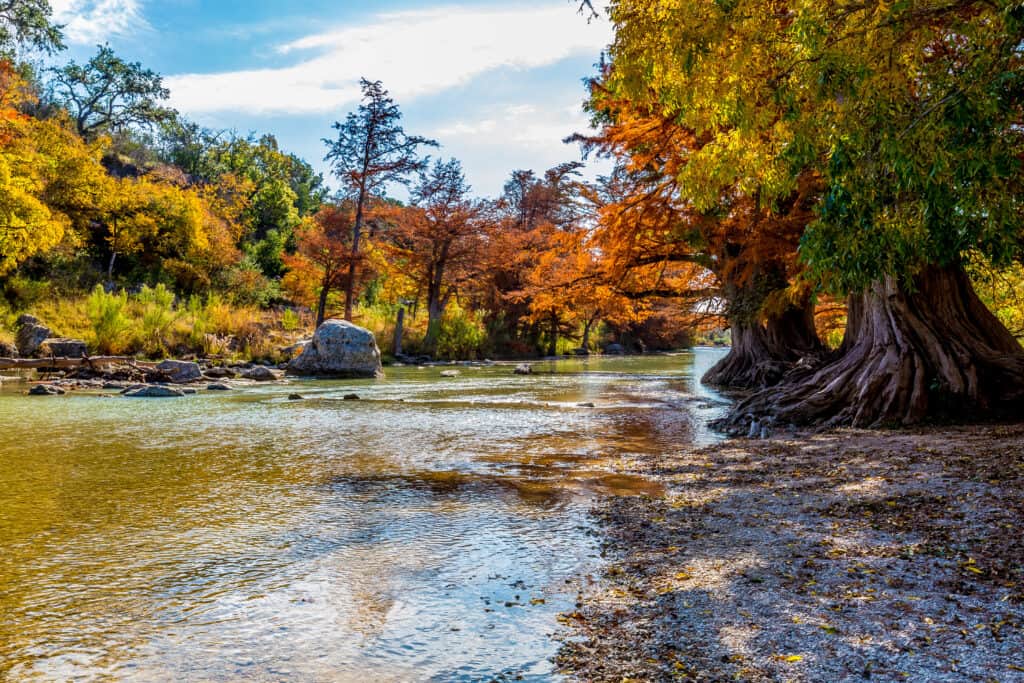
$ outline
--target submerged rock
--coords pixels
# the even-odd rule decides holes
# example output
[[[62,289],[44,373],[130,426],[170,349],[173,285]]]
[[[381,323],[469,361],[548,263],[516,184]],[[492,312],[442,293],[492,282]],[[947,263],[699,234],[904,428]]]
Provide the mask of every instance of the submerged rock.
[[[165,360],[156,366],[156,370],[164,374],[174,383],[186,383],[202,379],[202,372],[198,364],[193,362],[173,360]]]
[[[306,400],[304,399],[306,398],[299,394],[290,394],[288,398],[289,401],[299,401]]]
[[[211,383],[205,388],[209,391],[231,391],[232,389],[229,385],[222,383]]]
[[[242,378],[254,381],[263,382],[276,381],[282,379],[280,374],[264,366],[256,366],[241,373]]]
[[[59,387],[51,385],[37,385],[28,392],[29,395],[38,396],[54,396],[67,394],[65,390]]]
[[[353,394],[348,394],[343,397],[343,400],[348,401],[356,401],[360,400],[360,396],[357,394],[351,393]]]
[[[153,385],[131,388],[123,396],[135,398],[154,398],[185,397],[185,392],[175,388],[165,386]]]
[[[514,370],[514,374],[519,375],[533,375],[533,370],[531,365],[527,363],[523,363],[518,365]]]
[[[306,346],[301,355],[288,364],[287,371],[294,375],[348,378],[362,378],[379,377],[383,375],[380,352],[372,333],[347,321],[332,319],[323,323],[317,330],[312,341]]]

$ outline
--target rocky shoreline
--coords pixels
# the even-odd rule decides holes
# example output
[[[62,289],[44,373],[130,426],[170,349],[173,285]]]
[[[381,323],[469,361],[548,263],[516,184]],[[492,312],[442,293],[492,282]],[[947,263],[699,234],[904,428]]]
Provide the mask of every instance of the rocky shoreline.
[[[576,611],[562,616],[567,627],[558,665],[573,679],[583,681],[930,681],[1023,681],[1024,668],[1024,425],[939,428],[908,432],[839,431],[754,441],[738,440],[635,463],[635,473],[657,478],[670,492],[663,498],[609,499],[595,509],[610,564],[603,578],[583,593]]]

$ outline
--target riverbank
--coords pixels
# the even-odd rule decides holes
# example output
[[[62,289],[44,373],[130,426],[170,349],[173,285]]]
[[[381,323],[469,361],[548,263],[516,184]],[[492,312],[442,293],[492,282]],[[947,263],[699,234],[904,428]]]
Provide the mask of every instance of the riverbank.
[[[583,595],[576,611],[562,616],[569,628],[558,665],[578,681],[699,681],[1024,681],[1024,465],[1024,424],[894,432],[840,431],[755,441],[737,440],[634,463],[636,474],[658,478],[670,492],[662,499],[607,499],[594,510],[604,534],[604,553],[611,562],[602,579]]]

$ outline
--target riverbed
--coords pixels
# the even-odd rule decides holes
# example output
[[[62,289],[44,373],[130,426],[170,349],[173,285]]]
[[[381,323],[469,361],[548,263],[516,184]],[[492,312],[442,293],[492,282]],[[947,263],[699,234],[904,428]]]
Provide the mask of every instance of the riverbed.
[[[698,349],[691,353],[537,363],[533,377],[513,376],[511,366],[461,367],[457,378],[441,378],[443,368],[389,367],[385,381],[295,381],[173,399],[133,399],[77,392],[65,397],[25,397],[24,386],[7,383],[0,394],[0,679],[263,680],[401,681],[552,680],[560,613],[572,610],[580,592],[602,569],[599,532],[587,513],[598,497],[662,495],[661,484],[627,465],[686,445],[716,442],[706,423],[723,412],[723,400],[699,385],[698,378],[725,350]]]

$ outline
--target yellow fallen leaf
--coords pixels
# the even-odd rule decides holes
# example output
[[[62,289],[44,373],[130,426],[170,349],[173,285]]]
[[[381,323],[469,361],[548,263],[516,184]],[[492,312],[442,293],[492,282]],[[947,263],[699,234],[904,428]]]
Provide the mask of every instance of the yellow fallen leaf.
[[[792,663],[799,662],[803,660],[803,656],[794,654],[795,655],[789,655],[784,658],[784,661]]]

